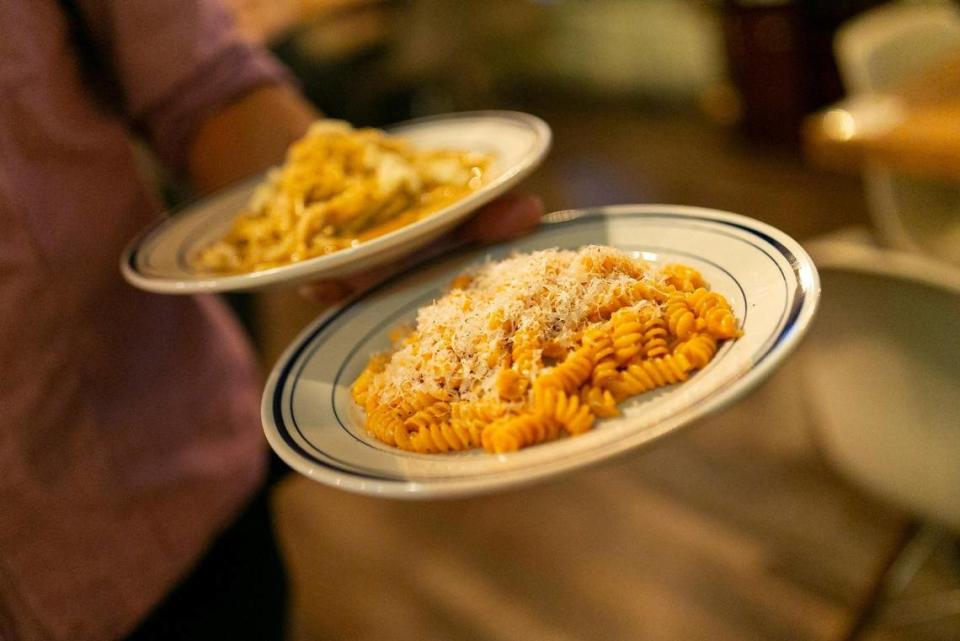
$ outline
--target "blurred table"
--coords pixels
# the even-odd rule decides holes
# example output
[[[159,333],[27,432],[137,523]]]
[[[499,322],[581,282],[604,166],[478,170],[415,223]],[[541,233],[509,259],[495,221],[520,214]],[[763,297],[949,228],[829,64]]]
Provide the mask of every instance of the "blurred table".
[[[866,161],[875,160],[901,173],[960,182],[960,52],[956,52],[914,79],[885,94],[862,95],[852,96],[808,117],[804,122],[803,143],[808,158],[821,165],[844,170],[856,170]]]

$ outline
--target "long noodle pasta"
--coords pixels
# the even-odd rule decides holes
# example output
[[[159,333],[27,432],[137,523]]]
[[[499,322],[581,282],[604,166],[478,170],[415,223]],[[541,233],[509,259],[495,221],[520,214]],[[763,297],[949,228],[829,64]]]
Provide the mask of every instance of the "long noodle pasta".
[[[379,440],[402,449],[425,453],[443,453],[481,447],[490,452],[509,452],[566,435],[575,436],[591,429],[596,419],[619,415],[618,402],[662,386],[681,383],[711,362],[721,343],[743,334],[728,301],[708,285],[693,267],[673,264],[656,269],[613,248],[590,245],[577,251],[545,250],[490,263],[456,278],[450,291],[430,305],[419,309],[416,327],[396,340],[391,353],[375,355],[353,385],[353,398],[366,412],[366,429]]]
[[[224,237],[199,251],[193,259],[194,267],[205,272],[236,273],[261,270],[342,250],[421,219],[478,189],[486,180],[493,158],[483,154],[453,150],[419,150],[401,138],[375,129],[354,129],[346,122],[327,120],[316,122],[303,138],[292,145],[282,166],[270,171]]]

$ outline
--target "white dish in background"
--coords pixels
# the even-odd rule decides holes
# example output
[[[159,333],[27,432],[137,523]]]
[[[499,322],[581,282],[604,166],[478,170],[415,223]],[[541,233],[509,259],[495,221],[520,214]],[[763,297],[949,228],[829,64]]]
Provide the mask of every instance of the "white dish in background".
[[[222,275],[199,272],[191,266],[190,259],[198,250],[225,234],[263,177],[258,176],[193,203],[146,230],[128,245],[121,258],[121,272],[132,285],[154,293],[183,294],[252,290],[279,284],[291,284],[323,278],[330,278],[373,267],[410,252],[428,243],[450,229],[482,205],[509,190],[539,165],[550,148],[551,132],[547,124],[534,116],[522,113],[490,111],[446,115],[409,121],[387,129],[388,133],[403,136],[420,148],[452,148],[488,153],[494,156],[490,181],[466,197],[416,222],[348,249],[286,265],[249,273]]]
[[[837,470],[875,495],[881,496],[922,517],[960,530],[960,399],[956,392],[960,384],[960,343],[956,339],[956,320],[960,305],[960,270],[925,257],[854,241],[837,234],[807,245],[820,270],[826,290],[817,319],[796,360],[800,369],[801,393],[816,428],[818,446]]]
[[[743,216],[699,208],[662,205],[627,205],[551,214],[536,233],[509,243],[429,262],[393,278],[319,318],[296,339],[276,364],[264,390],[262,416],[266,437],[275,451],[293,468],[318,481],[353,492],[396,498],[422,499],[468,495],[527,484],[597,462],[642,446],[738,399],[771,374],[803,336],[813,316],[819,296],[818,273],[805,251],[792,239],[776,229]],[[726,296],[743,325],[744,336],[723,346],[709,365],[686,382],[626,400],[621,417],[599,421],[591,432],[502,455],[491,455],[479,450],[449,455],[425,455],[401,451],[381,443],[364,431],[362,411],[351,401],[350,386],[372,353],[389,348],[388,333],[393,326],[414,320],[417,309],[433,301],[463,268],[486,258],[553,247],[574,248],[589,244],[608,244],[657,263],[667,261],[683,262],[699,269],[712,288]]]

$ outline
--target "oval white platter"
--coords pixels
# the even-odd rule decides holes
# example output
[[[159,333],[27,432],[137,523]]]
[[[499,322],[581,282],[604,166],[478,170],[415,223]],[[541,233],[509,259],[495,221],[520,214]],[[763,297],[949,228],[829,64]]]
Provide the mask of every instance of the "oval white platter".
[[[279,360],[265,386],[261,416],[268,441],[281,458],[298,471],[318,481],[353,492],[388,497],[416,499],[462,496],[519,486],[580,468],[645,445],[743,396],[773,372],[806,333],[819,299],[819,279],[812,261],[798,243],[775,228],[743,216],[699,208],[664,205],[623,205],[551,214],[536,233],[513,242],[435,260],[394,277],[319,318],[298,337]],[[417,309],[434,301],[460,270],[485,259],[549,248],[576,248],[589,244],[606,244],[627,251],[654,263],[681,262],[699,269],[712,288],[726,296],[743,326],[744,336],[724,344],[710,364],[687,381],[626,400],[621,417],[598,421],[592,431],[501,456],[477,450],[458,454],[426,455],[401,451],[381,443],[364,431],[362,410],[351,400],[350,387],[371,354],[388,348],[390,328],[414,320]]]
[[[489,182],[468,196],[416,222],[348,249],[270,269],[241,274],[219,275],[195,270],[190,259],[202,248],[225,234],[233,220],[246,204],[263,176],[255,177],[195,202],[147,229],[130,243],[121,257],[120,266],[125,279],[136,287],[156,293],[175,294],[253,290],[280,284],[289,285],[371,268],[421,247],[450,229],[479,207],[512,188],[540,164],[551,146],[551,132],[546,123],[532,115],[516,112],[490,111],[446,115],[414,120],[388,128],[389,133],[402,136],[418,147],[462,149],[492,154],[494,158]]]

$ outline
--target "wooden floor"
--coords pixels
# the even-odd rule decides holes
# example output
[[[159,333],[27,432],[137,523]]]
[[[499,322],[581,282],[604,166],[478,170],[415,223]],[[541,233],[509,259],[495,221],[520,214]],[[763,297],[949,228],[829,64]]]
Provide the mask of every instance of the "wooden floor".
[[[904,516],[850,486],[819,459],[791,360],[774,377],[745,400],[649,448],[542,485],[482,498],[428,503],[395,502],[349,495],[294,475],[279,486],[274,497],[280,535],[289,563],[295,591],[292,617],[297,639],[413,640],[823,640],[840,638],[868,592],[875,573],[903,530]],[[802,240],[867,219],[858,180],[811,171],[790,153],[753,147],[692,117],[646,114],[625,108],[539,108],[557,136],[550,159],[525,188],[543,194],[549,209],[623,202],[674,202],[726,209],[763,219]],[[316,311],[286,294],[261,300],[264,354],[268,363]],[[960,639],[960,617],[918,626],[873,628],[865,638],[871,641]],[[924,575],[933,582],[944,576],[945,560]]]

